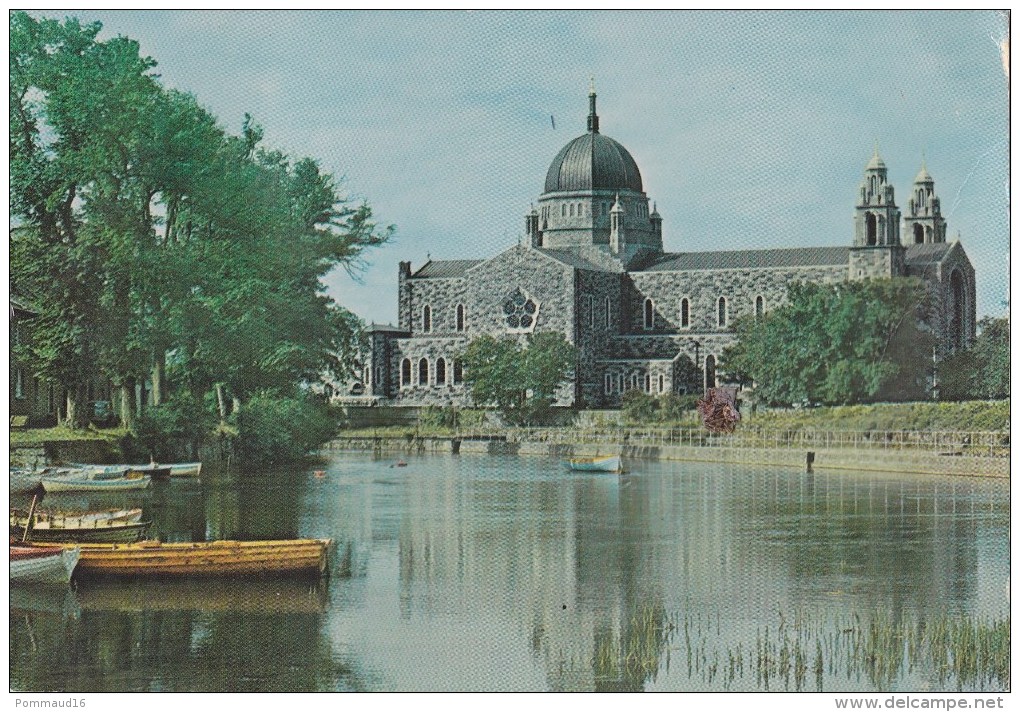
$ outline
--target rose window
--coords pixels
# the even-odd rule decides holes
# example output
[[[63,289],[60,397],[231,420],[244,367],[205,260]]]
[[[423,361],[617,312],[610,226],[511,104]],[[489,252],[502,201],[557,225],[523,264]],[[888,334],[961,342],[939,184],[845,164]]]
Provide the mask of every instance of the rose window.
[[[538,307],[535,301],[518,289],[504,299],[503,308],[508,327],[512,329],[528,329],[532,328],[537,318]]]

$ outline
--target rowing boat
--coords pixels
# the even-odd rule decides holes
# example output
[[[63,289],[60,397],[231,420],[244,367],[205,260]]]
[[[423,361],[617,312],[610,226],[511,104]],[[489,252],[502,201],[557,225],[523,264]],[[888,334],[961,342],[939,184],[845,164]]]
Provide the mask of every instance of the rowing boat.
[[[163,543],[156,540],[125,544],[80,544],[81,556],[77,571],[79,576],[113,576],[126,577],[159,576],[171,577],[321,575],[327,572],[329,539],[296,539],[292,540],[194,542],[190,543]]]
[[[80,550],[75,544],[67,547],[55,546],[9,546],[10,564],[10,578],[11,582],[68,584],[80,556]]]
[[[149,486],[151,482],[150,476],[130,472],[122,477],[104,478],[85,471],[80,471],[72,474],[60,476],[44,476],[40,479],[44,488],[47,492],[81,491],[98,492],[119,491],[143,489]]]
[[[603,472],[618,473],[622,471],[621,462],[621,457],[618,455],[581,458],[572,458],[567,462],[572,470],[580,471]]]
[[[76,464],[76,466],[84,468],[104,468],[110,470],[126,470],[130,472],[138,472],[149,475],[156,479],[163,477],[196,477],[200,475],[202,462],[174,463],[152,463],[145,464],[105,465]]]
[[[142,509],[128,509],[70,514],[57,512],[35,511],[31,516],[32,524],[27,538],[37,542],[136,542],[143,538],[151,522],[141,522]],[[28,513],[15,509],[10,512],[10,535],[23,540],[30,517]]]

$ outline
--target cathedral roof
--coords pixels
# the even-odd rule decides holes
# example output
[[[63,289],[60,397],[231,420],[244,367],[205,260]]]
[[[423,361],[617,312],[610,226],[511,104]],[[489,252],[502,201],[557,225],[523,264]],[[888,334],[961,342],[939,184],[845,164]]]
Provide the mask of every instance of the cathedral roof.
[[[552,192],[601,189],[608,190],[627,190],[643,193],[642,180],[636,162],[626,148],[616,141],[599,133],[599,121],[596,112],[596,97],[593,86],[589,94],[590,108],[588,119],[588,132],[570,141],[555,157],[547,173],[544,192]]]
[[[925,244],[911,244],[906,247],[905,259],[908,264],[936,263],[941,261],[953,246],[949,243],[927,243]]]
[[[665,253],[639,271],[648,272],[729,269],[744,269],[833,265],[847,264],[850,247],[822,247],[728,251],[717,251],[678,253]]]
[[[618,142],[599,133],[589,133],[573,139],[555,157],[548,171],[544,189],[546,193],[550,192],[597,189],[643,191],[641,176],[637,164],[629,152]]]
[[[924,163],[922,163],[921,169],[915,178],[913,183],[930,183],[934,182],[932,177],[928,172]]]
[[[466,270],[484,261],[485,260],[441,260],[437,261],[429,261],[411,276],[417,278],[453,278],[462,277]]]

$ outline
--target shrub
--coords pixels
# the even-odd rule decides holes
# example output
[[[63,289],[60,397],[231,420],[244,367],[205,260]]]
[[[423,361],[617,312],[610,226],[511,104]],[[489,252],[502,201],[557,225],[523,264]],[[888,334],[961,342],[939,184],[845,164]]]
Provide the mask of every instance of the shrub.
[[[682,395],[672,393],[668,393],[659,397],[658,402],[658,421],[673,423],[684,420],[696,407],[698,396],[692,394]]]
[[[633,389],[625,392],[621,400],[622,406],[621,408],[625,421],[632,423],[648,423],[656,421],[657,412],[656,401],[654,397],[639,390]]]
[[[247,463],[277,463],[295,460],[317,449],[332,438],[336,432],[338,419],[327,404],[318,399],[302,396],[281,398],[267,395],[253,396],[236,414],[237,435],[235,439],[235,452],[241,461]]]
[[[141,458],[164,462],[190,458],[196,456],[204,435],[211,429],[215,422],[215,416],[202,402],[186,391],[175,395],[159,406],[148,407],[136,420],[132,436],[124,439],[123,445],[126,455],[134,459]]]

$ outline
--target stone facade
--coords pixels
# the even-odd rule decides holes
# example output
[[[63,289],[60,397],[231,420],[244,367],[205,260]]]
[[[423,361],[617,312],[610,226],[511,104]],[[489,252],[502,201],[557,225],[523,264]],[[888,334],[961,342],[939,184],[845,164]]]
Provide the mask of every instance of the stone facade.
[[[865,170],[845,246],[715,252],[667,253],[662,250],[662,220],[643,190],[636,163],[620,144],[599,134],[594,91],[590,95],[589,133],[571,141],[552,162],[538,206],[525,215],[526,241],[487,260],[430,261],[416,270],[402,261],[398,276],[398,327],[372,327],[371,354],[365,376],[366,396],[395,405],[470,405],[459,358],[472,339],[480,335],[509,336],[523,342],[535,331],[557,331],[579,349],[573,380],[561,389],[559,405],[589,408],[616,408],[624,391],[635,388],[651,393],[699,391],[719,378],[715,368],[724,349],[735,342],[731,324],[741,316],[762,314],[784,303],[791,282],[827,283],[883,277],[916,276],[929,285],[936,306],[927,324],[937,336],[939,357],[968,344],[976,332],[975,273],[960,242],[945,242],[945,227],[932,179],[923,166],[915,181],[906,219],[901,217],[884,163],[876,151]],[[702,383],[686,383],[678,376],[688,358],[702,371]],[[901,218],[908,241],[901,243]]]

